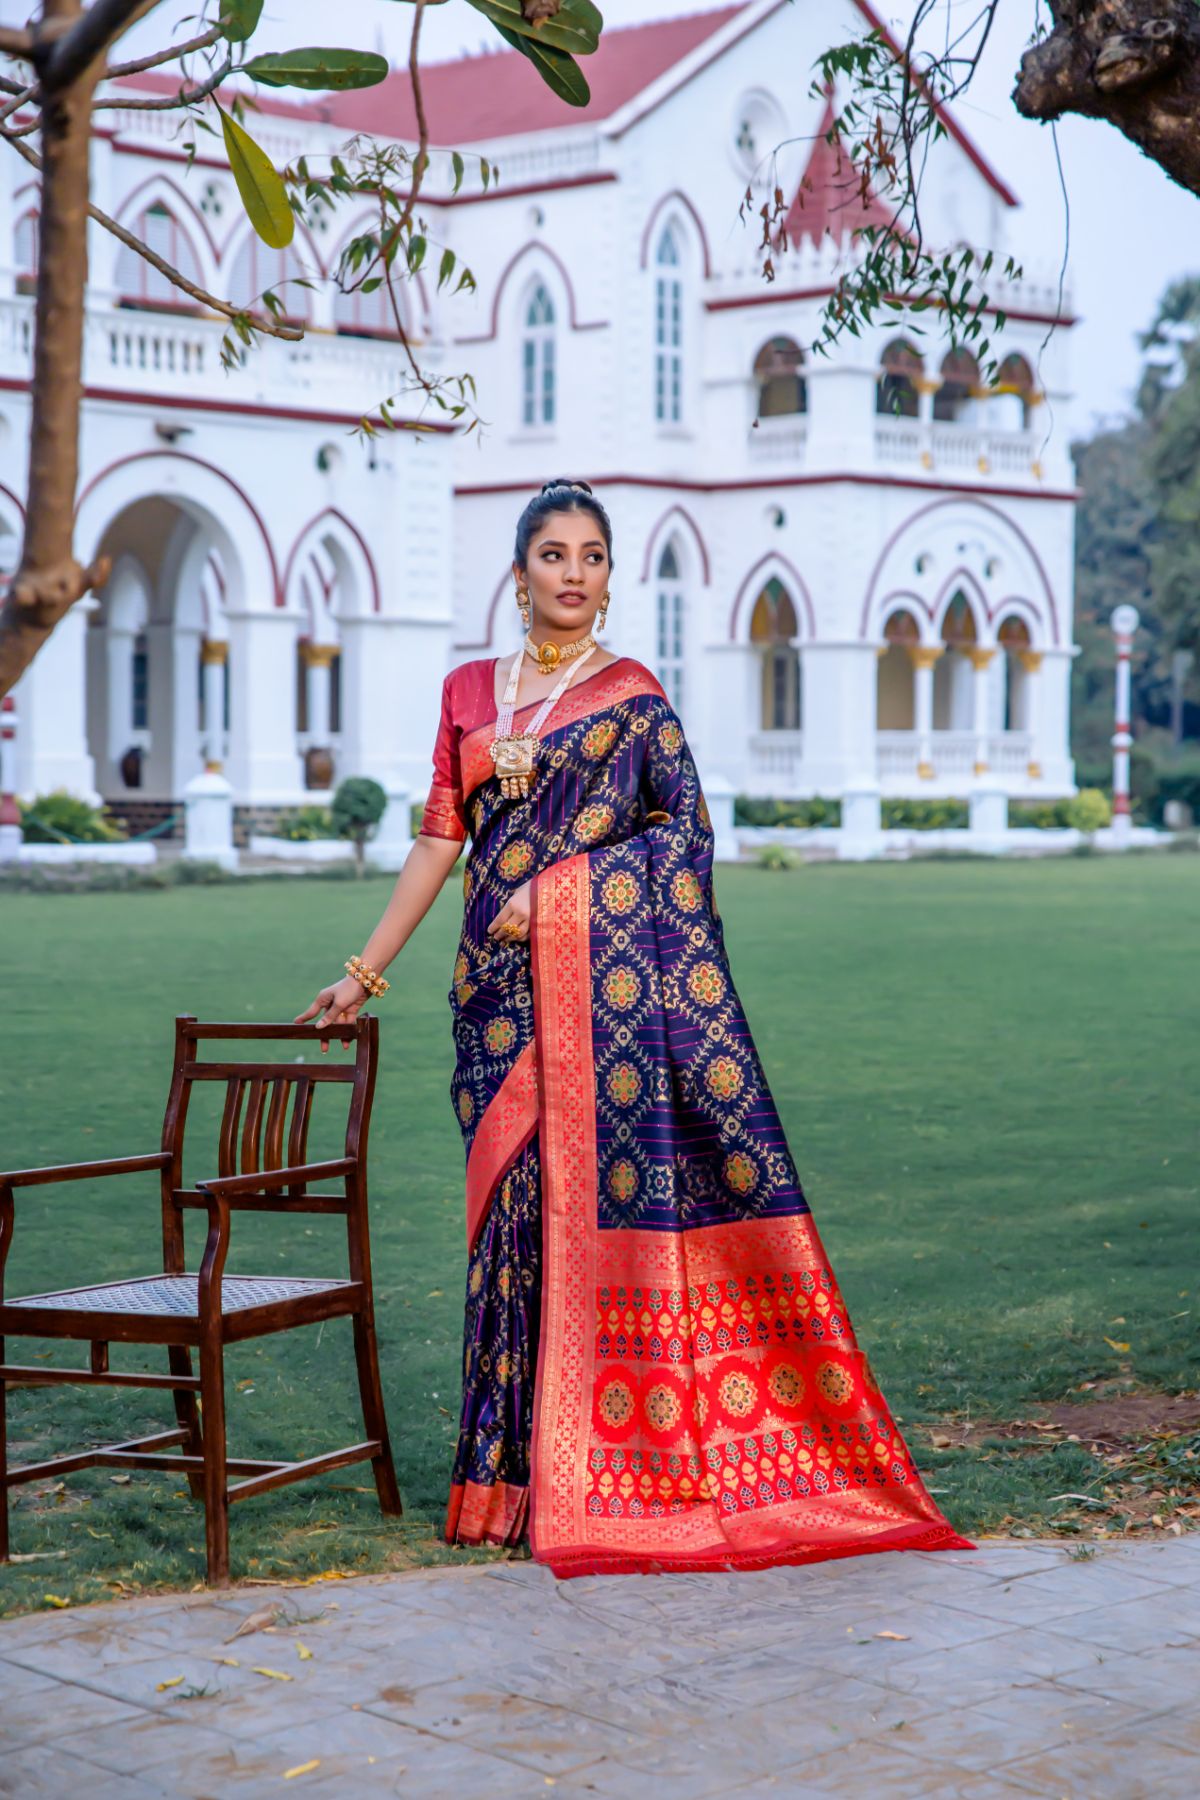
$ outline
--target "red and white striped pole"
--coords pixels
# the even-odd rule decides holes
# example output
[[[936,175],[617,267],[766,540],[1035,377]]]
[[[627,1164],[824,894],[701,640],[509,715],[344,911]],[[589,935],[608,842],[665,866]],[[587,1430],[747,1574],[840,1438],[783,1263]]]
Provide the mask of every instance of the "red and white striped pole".
[[[1115,726],[1112,740],[1113,756],[1113,836],[1117,843],[1128,843],[1132,828],[1130,798],[1130,751],[1132,743],[1131,718],[1131,653],[1133,639],[1139,624],[1139,613],[1132,604],[1122,604],[1113,611],[1110,622],[1116,645]]]
[[[23,841],[23,832],[20,811],[14,795],[17,783],[16,766],[16,739],[17,715],[15,699],[11,693],[0,702],[0,861],[10,860],[16,857]]]

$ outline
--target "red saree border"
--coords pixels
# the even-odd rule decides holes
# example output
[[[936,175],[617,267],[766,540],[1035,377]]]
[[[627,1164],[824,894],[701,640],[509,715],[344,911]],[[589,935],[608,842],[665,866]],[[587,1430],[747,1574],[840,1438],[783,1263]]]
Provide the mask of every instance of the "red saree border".
[[[591,1006],[590,931],[590,862],[585,853],[551,866],[533,879],[531,933],[542,1176],[543,1259],[540,1341],[532,1433],[530,1535],[534,1558],[553,1564],[560,1549],[580,1542],[586,1527],[583,1496],[595,1348],[593,1323],[598,1219],[596,1118]]]
[[[594,712],[606,710],[621,701],[643,694],[665,695],[661,685],[650,671],[631,658],[622,657],[577,687],[568,687],[557,703],[551,718],[555,732]],[[494,772],[490,748],[496,729],[495,716],[466,731],[459,742],[462,791],[466,797]],[[532,702],[514,715],[517,721],[540,702]]]
[[[451,1486],[444,1529],[444,1540],[450,1544],[477,1544],[514,1545],[519,1542],[524,1531],[528,1510],[529,1490],[525,1487],[499,1482],[489,1485],[469,1481]]]
[[[497,1185],[508,1168],[538,1129],[538,1102],[535,1043],[532,1039],[522,1050],[487,1107],[474,1136],[466,1168],[466,1224],[468,1252],[472,1251],[488,1214]]]
[[[590,939],[590,856],[581,852],[534,877],[531,926],[542,1182],[543,1254],[540,1350],[535,1392],[531,1466],[530,1533],[533,1556],[560,1577],[597,1573],[748,1570],[893,1550],[971,1550],[974,1546],[945,1523],[914,1467],[907,1485],[878,1494],[860,1489],[800,1498],[762,1510],[725,1515],[712,1503],[649,1519],[589,1513],[586,1497],[596,1365],[595,1296],[600,1279],[634,1282],[652,1273],[692,1282],[761,1266],[765,1259],[795,1266],[827,1260],[809,1214],[706,1228],[671,1236],[636,1231],[599,1231]]]

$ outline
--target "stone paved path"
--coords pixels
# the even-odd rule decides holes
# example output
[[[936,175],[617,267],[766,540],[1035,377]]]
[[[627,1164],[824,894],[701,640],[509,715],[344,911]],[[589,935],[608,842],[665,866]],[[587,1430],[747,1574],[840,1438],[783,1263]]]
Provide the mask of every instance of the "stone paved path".
[[[540,1795],[701,1800],[705,1796],[872,1796],[879,1800],[1173,1799],[1200,1795],[1200,1535],[1072,1557],[1064,1544],[997,1542],[970,1553],[870,1557],[759,1574],[578,1579],[562,1584],[529,1563],[418,1572],[385,1578],[139,1600],[0,1623],[0,1795],[75,1800],[243,1795],[502,1799]],[[263,1609],[276,1603],[287,1615],[264,1631]]]

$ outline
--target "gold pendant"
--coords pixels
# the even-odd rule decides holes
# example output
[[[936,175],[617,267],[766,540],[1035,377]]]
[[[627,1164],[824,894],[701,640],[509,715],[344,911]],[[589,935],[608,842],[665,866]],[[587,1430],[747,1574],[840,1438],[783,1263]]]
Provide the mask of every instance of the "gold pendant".
[[[548,640],[537,647],[536,656],[538,667],[545,672],[552,672],[556,670],[562,658],[562,654],[558,644]]]
[[[491,750],[496,774],[500,781],[502,796],[506,798],[524,798],[528,796],[530,781],[534,771],[538,740],[535,735],[527,733],[498,737],[492,741]]]

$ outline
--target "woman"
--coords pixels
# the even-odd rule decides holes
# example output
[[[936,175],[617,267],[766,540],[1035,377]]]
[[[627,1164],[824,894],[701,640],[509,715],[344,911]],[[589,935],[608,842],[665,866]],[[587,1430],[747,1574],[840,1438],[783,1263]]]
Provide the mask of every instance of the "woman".
[[[301,1019],[351,1020],[428,908],[469,835],[463,925],[450,997],[457,1057],[451,1092],[466,1143],[468,1265],[462,1422],[445,1527],[448,1542],[518,1544],[528,1532],[534,1557],[560,1573],[762,1566],[894,1548],[964,1548],[926,1492],[856,1340],[815,1230],[730,972],[712,886],[712,826],[682,727],[657,680],[637,661],[601,650],[591,631],[606,620],[612,564],[610,521],[586,483],[552,482],[522,512],[512,566],[527,639],[515,656],[472,660],[445,678],[430,792],[420,832],[385,913],[347,979],[323,990]]]

